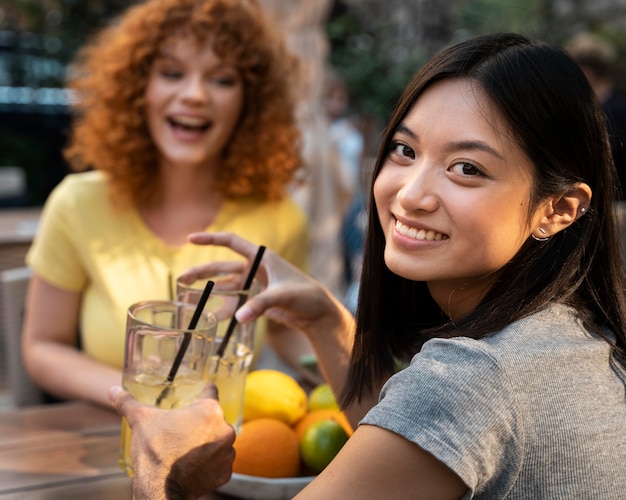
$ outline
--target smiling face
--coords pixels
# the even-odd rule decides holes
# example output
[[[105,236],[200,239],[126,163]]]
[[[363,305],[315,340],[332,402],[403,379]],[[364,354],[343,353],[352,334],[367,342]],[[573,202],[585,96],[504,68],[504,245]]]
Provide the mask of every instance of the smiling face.
[[[145,94],[147,123],[153,140],[159,152],[162,166],[178,166],[185,165],[196,166],[217,165],[238,121],[242,111],[244,96],[244,84],[236,67],[220,59],[213,50],[210,39],[198,45],[192,38],[178,38],[161,50],[152,66]]]
[[[534,166],[513,138],[507,125],[500,113],[473,81],[465,79],[449,79],[434,84],[425,90],[394,134],[384,163],[374,185],[374,196],[385,239],[384,261],[392,272],[407,279],[427,282],[430,292],[441,308],[453,319],[469,312],[476,306],[501,269],[516,253],[537,227],[542,217],[542,204],[528,220],[528,212],[532,189]]]

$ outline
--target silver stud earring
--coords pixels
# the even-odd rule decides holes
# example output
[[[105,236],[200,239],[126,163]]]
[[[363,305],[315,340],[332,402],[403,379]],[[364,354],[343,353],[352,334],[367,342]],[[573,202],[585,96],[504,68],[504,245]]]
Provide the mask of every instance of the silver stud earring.
[[[586,211],[586,208],[584,207],[581,208],[581,212],[583,215]]]

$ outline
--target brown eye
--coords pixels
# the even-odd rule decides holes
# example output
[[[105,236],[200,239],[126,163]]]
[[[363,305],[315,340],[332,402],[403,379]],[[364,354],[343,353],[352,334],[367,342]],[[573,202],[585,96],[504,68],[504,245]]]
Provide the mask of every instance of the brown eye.
[[[451,170],[460,175],[468,177],[477,176],[484,176],[483,172],[477,167],[471,163],[465,162],[460,162],[452,165]]]
[[[404,158],[415,159],[415,153],[408,145],[397,142],[392,142],[389,148],[390,154],[399,156]]]

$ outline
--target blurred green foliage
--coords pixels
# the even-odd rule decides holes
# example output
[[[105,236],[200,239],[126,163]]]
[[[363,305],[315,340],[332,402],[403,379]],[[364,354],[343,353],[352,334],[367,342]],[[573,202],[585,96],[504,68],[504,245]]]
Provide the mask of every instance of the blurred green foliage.
[[[327,25],[327,31],[331,44],[331,65],[344,76],[350,88],[352,99],[357,112],[384,122],[398,97],[412,75],[433,54],[426,51],[419,39],[406,39],[397,44],[398,34],[402,28],[388,20],[374,17],[364,22],[364,9],[359,11],[354,7],[347,7],[347,2],[336,0],[341,8],[335,8]],[[582,9],[573,9],[565,13],[554,0],[448,0],[439,4],[442,9],[449,9],[451,23],[442,33],[450,33],[448,40],[442,40],[437,50],[445,45],[480,34],[497,31],[514,31],[555,44],[564,44],[567,39],[577,32],[587,30],[606,36],[616,47],[620,55],[617,71],[618,85],[626,89],[626,32],[623,21],[624,16],[617,1],[613,7],[609,5],[601,12],[597,10],[595,17],[586,17]],[[417,19],[407,19],[408,23],[418,23]]]
[[[390,47],[388,40],[379,33],[373,32],[370,27],[364,25],[353,12],[348,10],[332,17],[325,28],[331,44],[330,63],[345,79],[350,89],[351,101],[359,114],[384,122],[387,118],[404,87],[412,75],[426,61],[426,55],[419,46],[410,47],[405,45]],[[394,29],[389,24],[388,29]],[[384,25],[381,31],[385,31]]]
[[[518,0],[462,0],[460,4],[457,30],[460,36],[464,37],[497,31],[508,31],[521,32],[530,36],[542,36],[542,33],[548,33],[552,31],[550,26],[552,17],[550,5],[551,1],[541,0],[526,0],[522,3]]]

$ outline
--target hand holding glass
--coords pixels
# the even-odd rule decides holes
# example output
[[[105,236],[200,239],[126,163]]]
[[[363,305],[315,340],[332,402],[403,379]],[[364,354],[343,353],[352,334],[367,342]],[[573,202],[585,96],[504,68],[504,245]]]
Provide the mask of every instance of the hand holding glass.
[[[200,316],[194,329],[188,329],[195,311],[195,304],[166,301],[147,301],[132,305],[128,310],[125,352],[122,380],[123,387],[137,400],[145,404],[156,405],[160,396],[167,387],[166,395],[158,404],[159,408],[172,409],[190,405],[196,400],[212,377],[209,365],[210,358],[216,351],[216,334],[217,318],[206,310]],[[130,429],[124,418],[122,425],[119,466],[130,476],[134,475],[130,455]],[[181,346],[186,344],[186,336],[189,340],[175,377],[171,383],[167,379]]]

